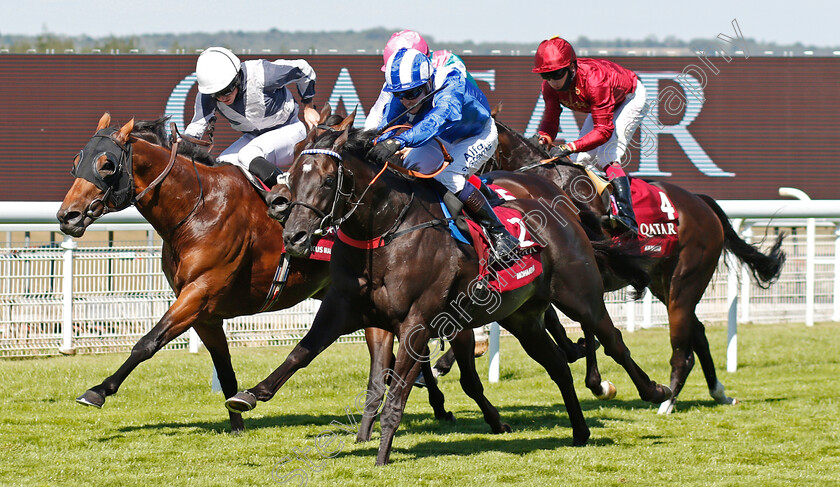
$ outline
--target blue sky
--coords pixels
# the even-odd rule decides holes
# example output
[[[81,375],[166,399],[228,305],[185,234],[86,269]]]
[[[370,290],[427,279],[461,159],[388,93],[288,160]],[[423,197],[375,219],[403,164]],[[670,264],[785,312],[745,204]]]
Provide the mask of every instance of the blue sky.
[[[836,25],[840,15],[840,3],[835,0],[769,0],[759,1],[705,0],[694,2],[639,0],[607,0],[566,2],[555,0],[386,0],[241,1],[195,0],[179,1],[165,0],[102,1],[29,0],[4,3],[0,17],[0,34],[37,34],[45,31],[73,35],[85,34],[95,37],[152,33],[172,33],[234,31],[259,31],[274,28],[285,31],[362,30],[375,27],[393,29],[412,28],[441,42],[476,41],[538,42],[557,33],[573,40],[582,35],[595,39],[629,38],[640,39],[653,35],[661,39],[671,35],[684,40],[715,37],[720,33],[733,35],[731,21],[736,18],[745,37],[784,44],[799,42],[821,46],[840,46],[840,31]]]

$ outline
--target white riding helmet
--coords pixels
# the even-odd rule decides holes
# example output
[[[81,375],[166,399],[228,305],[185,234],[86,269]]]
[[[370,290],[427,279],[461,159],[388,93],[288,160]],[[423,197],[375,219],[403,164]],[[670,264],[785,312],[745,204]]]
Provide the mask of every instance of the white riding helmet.
[[[203,94],[207,94],[211,95],[220,92],[231,84],[239,73],[241,63],[239,59],[233,52],[223,47],[210,47],[203,51],[198,58],[196,66],[196,74],[198,82],[198,91]]]

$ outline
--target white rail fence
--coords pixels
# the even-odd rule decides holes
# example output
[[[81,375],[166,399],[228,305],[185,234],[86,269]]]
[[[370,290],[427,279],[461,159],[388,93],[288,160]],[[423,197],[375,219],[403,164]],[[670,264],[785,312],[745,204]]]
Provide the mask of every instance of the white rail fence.
[[[87,233],[97,235],[95,243],[90,236],[78,242],[59,233],[54,216],[60,204],[52,202],[0,202],[0,235],[5,234],[5,244],[0,244],[0,357],[22,357],[71,353],[102,353],[127,350],[157,322],[175,299],[160,269],[160,241],[152,229],[133,208],[107,216],[89,228]],[[736,322],[762,323],[783,321],[806,322],[840,320],[840,277],[840,200],[807,201],[775,200],[767,201],[719,201],[745,239],[769,245],[778,231],[792,233],[783,246],[788,258],[780,280],[767,291],[754,286],[737,264],[724,265],[723,259],[699,307],[698,315],[705,323],[726,322],[731,317],[728,367],[733,371],[737,358]],[[295,343],[306,331],[320,303],[310,299],[288,310],[226,320],[225,325],[231,346],[263,346]],[[627,301],[627,291],[619,291],[608,295],[608,308],[616,324],[628,330],[665,324],[668,316],[664,307],[648,295],[640,302]],[[194,334],[184,334],[167,347],[197,350],[199,342]],[[140,241],[121,241],[110,238],[115,234],[141,235]],[[361,332],[341,339],[345,341],[363,341]]]

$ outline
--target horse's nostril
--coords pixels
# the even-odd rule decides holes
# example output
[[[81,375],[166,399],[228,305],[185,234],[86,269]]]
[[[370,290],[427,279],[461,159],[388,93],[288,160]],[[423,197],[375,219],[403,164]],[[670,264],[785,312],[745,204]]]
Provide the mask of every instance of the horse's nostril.
[[[300,231],[295,234],[292,239],[292,243],[295,244],[299,244],[303,243],[306,239],[307,235],[305,231]]]

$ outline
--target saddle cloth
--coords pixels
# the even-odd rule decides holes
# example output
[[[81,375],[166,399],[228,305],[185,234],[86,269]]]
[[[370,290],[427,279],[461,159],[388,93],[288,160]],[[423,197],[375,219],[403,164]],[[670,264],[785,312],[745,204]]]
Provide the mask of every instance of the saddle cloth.
[[[631,194],[636,218],[639,225],[639,241],[642,253],[647,256],[659,258],[666,257],[676,249],[678,242],[678,230],[679,216],[675,207],[663,190],[641,179],[631,177]]]
[[[541,252],[543,246],[532,238],[530,233],[522,222],[522,213],[514,209],[498,206],[494,210],[499,219],[511,234],[520,241],[520,245],[514,258],[506,262],[500,262],[493,256],[487,236],[481,226],[471,220],[467,220],[468,230],[468,239],[453,225],[449,226],[454,238],[470,244],[475,248],[479,261],[479,271],[478,280],[486,282],[489,289],[499,292],[503,292],[517,289],[530,283],[542,273]],[[510,200],[514,199],[505,189],[490,183],[489,187],[495,191],[504,200]],[[447,216],[448,212],[443,203],[441,203]]]

